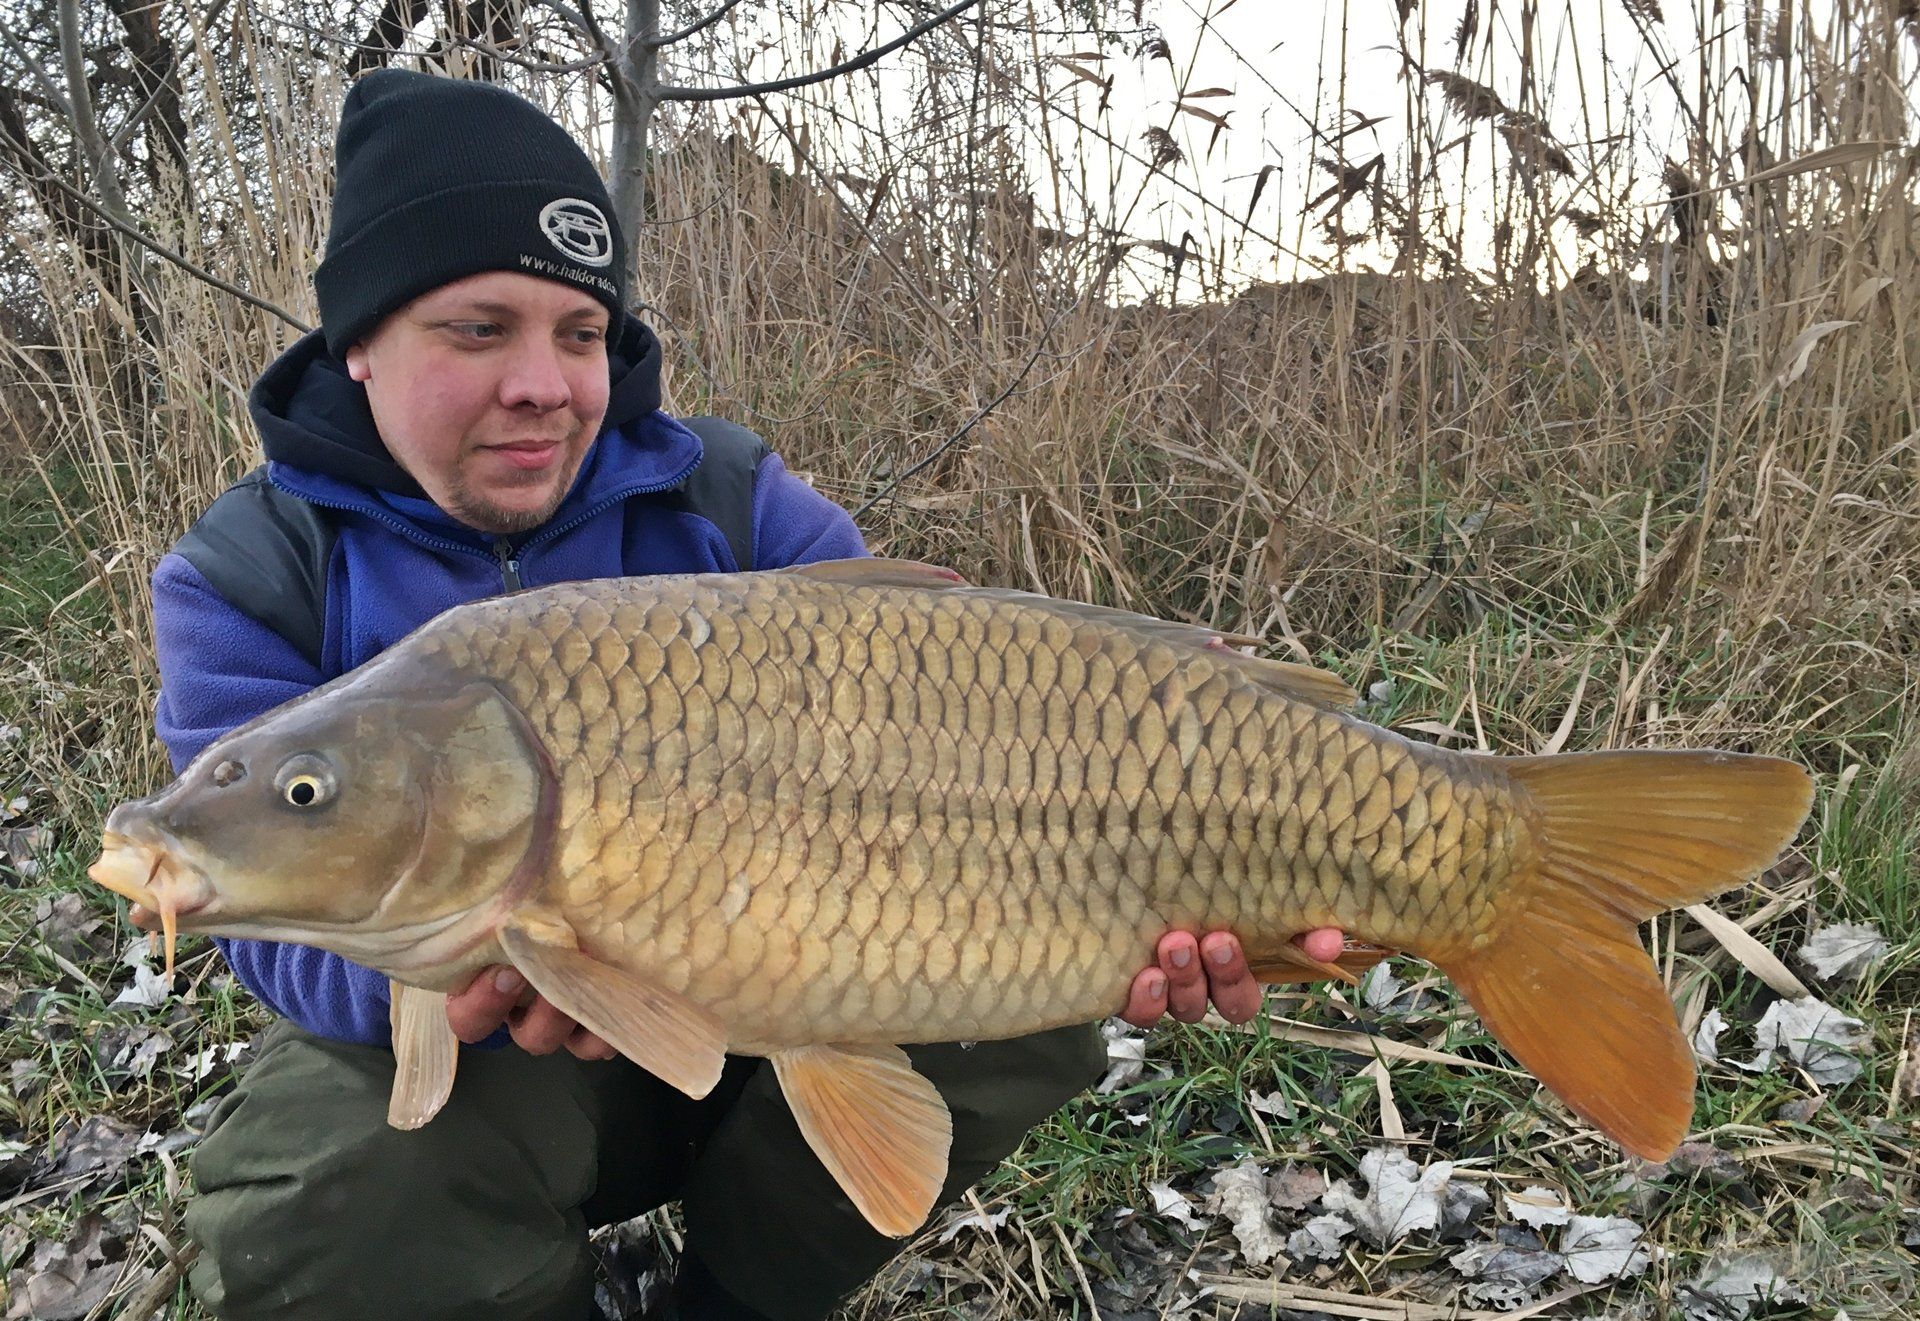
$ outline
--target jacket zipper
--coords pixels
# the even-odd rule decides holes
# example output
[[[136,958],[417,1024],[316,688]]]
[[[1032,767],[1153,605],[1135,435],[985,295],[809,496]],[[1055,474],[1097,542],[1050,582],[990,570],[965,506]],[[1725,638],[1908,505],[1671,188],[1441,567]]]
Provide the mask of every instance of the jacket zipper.
[[[519,570],[519,561],[510,542],[503,537],[494,541],[493,545],[494,553],[499,563],[503,587],[503,591],[510,593],[520,590],[522,586]]]

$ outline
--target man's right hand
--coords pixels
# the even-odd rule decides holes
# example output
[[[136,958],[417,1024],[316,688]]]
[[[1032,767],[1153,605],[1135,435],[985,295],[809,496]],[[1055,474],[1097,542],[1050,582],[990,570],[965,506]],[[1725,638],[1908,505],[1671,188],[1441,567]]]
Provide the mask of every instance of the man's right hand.
[[[523,976],[511,967],[496,966],[483,969],[465,989],[447,996],[447,1018],[459,1040],[472,1045],[484,1040],[505,1024],[515,1042],[529,1054],[547,1055],[563,1046],[580,1060],[613,1059],[617,1053],[610,1045],[531,990]]]

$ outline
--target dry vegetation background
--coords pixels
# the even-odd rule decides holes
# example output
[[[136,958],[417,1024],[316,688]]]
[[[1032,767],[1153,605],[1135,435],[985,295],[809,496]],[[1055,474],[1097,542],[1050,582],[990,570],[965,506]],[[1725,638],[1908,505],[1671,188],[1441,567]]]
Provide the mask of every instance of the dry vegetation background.
[[[1306,1315],[1424,1319],[1495,1300],[1424,1233],[1254,1262],[1220,1217],[1185,1226],[1139,1189],[1169,1178],[1201,1199],[1226,1150],[1351,1177],[1363,1151],[1395,1137],[1490,1191],[1547,1185],[1579,1213],[1633,1215],[1660,1252],[1643,1276],[1593,1291],[1566,1275],[1507,1296],[1566,1315],[1912,1315],[1917,904],[1910,873],[1919,764],[1906,715],[1920,605],[1920,267],[1914,89],[1920,10],[1906,4],[1710,8],[1680,38],[1654,0],[1618,0],[1607,59],[1661,70],[1629,87],[1549,81],[1535,5],[1400,1],[1405,72],[1393,105],[1341,105],[1335,69],[1286,169],[1311,183],[1276,223],[1259,180],[1210,181],[1206,148],[1233,99],[1181,82],[1185,61],[1138,6],[990,5],[934,33],[880,74],[788,96],[675,109],[660,122],[636,287],[668,347],[672,406],[745,420],[859,519],[876,552],[954,563],[971,576],[1245,631],[1354,680],[1372,718],[1422,737],[1500,752],[1705,744],[1798,756],[1823,782],[1814,822],[1782,868],[1713,912],[1656,923],[1649,934],[1689,1029],[1719,1013],[1740,1045],[1773,998],[1815,994],[1858,1018],[1859,1077],[1706,1065],[1693,1164],[1642,1171],[1495,1062],[1473,1020],[1449,999],[1276,998],[1284,1024],[1248,1043],[1225,1031],[1163,1030],[1148,1050],[1173,1076],[1070,1111],[981,1193],[982,1223],[914,1255],[858,1308],[875,1315],[1266,1315],[1273,1301]],[[171,1155],[123,1150],[104,1176],[70,1157],[88,1116],[165,1136],[232,1080],[225,1049],[256,1022],[210,952],[189,961],[168,1007],[109,1006],[126,980],[111,903],[80,880],[104,808],[161,783],[145,586],[151,565],[219,489],[257,461],[243,392],[311,310],[338,97],[384,12],[310,0],[111,6],[82,16],[101,101],[144,116],[119,142],[127,219],[178,257],[288,314],[244,302],[110,228],[81,135],[57,130],[53,5],[4,4],[24,20],[2,50],[0,313],[0,939],[0,1027],[12,1073],[0,1079],[0,1238],[16,1310],[54,1242],[108,1284],[73,1315],[195,1315],[175,1281],[182,1171]],[[549,9],[419,10],[398,62],[501,77],[603,145],[607,104]],[[835,31],[770,5],[751,28],[714,27],[684,57],[711,77],[760,34],[831,59]],[[1108,71],[1163,59],[1177,87],[1159,127],[1115,143]],[[1865,975],[1825,982],[1794,951],[1839,919],[1877,926],[1891,947]],[[1088,165],[1119,149],[1210,218],[1200,237],[1150,231],[1137,190]],[[1740,1247],[1763,1251],[1794,1303],[1714,1294],[1711,1270]],[[1287,282],[1239,281],[1263,233],[1326,257]],[[1552,1245],[1498,1203],[1481,1229]],[[1267,1219],[1284,1232],[1306,1217],[1274,1182]],[[1279,1091],[1298,1101],[1284,1122],[1247,1099]],[[1359,121],[1378,114],[1404,130],[1385,150]],[[172,91],[134,76],[154,64],[163,37]]]

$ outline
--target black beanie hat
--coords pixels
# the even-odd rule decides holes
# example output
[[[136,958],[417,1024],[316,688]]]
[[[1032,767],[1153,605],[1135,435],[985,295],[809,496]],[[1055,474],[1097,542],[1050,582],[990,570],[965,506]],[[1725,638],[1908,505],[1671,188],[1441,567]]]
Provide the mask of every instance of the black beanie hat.
[[[345,98],[338,133],[331,229],[315,281],[325,341],[337,358],[389,313],[424,292],[490,269],[519,271],[573,285],[605,304],[617,323],[624,310],[625,246],[604,185],[586,154],[566,131],[533,104],[496,85],[386,69],[357,80]]]

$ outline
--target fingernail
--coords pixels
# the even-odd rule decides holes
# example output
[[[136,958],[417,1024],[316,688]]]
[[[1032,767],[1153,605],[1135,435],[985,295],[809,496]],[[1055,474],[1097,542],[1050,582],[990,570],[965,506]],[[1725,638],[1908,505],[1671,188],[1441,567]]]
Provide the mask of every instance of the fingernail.
[[[506,969],[497,974],[494,980],[494,984],[498,992],[504,994],[517,994],[525,989],[526,983],[523,977],[514,970]]]
[[[1180,946],[1171,953],[1170,961],[1176,969],[1185,969],[1191,961],[1191,949],[1185,946]]]
[[[1233,949],[1231,945],[1223,943],[1213,949],[1210,956],[1213,962],[1217,965],[1224,966],[1231,962],[1233,955]]]
[[[1149,998],[1157,1000],[1165,994],[1166,985],[1164,976],[1156,973],[1149,976],[1146,987]]]

